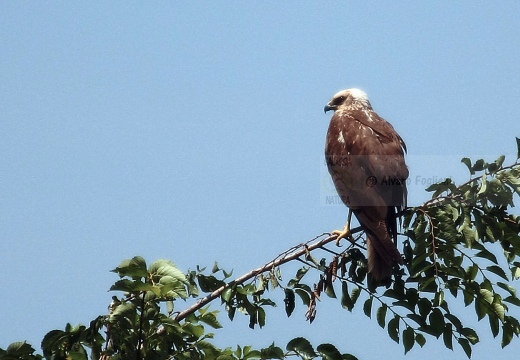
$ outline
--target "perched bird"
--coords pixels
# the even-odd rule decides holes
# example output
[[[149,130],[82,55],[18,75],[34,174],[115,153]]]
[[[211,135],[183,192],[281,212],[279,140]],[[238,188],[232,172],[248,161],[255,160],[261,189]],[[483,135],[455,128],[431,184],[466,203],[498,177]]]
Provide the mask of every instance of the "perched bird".
[[[348,221],[343,231],[336,230],[337,240],[350,236],[350,219],[353,212],[366,234],[369,271],[379,283],[389,282],[393,266],[404,262],[396,246],[397,238],[397,219],[401,210],[405,209],[407,196],[406,180],[409,174],[404,157],[406,146],[403,140],[390,124],[374,111],[367,96],[363,91],[354,88],[341,91],[334,95],[324,109],[325,113],[330,110],[334,111],[327,133],[325,152],[327,166],[337,191],[343,202],[349,209]]]

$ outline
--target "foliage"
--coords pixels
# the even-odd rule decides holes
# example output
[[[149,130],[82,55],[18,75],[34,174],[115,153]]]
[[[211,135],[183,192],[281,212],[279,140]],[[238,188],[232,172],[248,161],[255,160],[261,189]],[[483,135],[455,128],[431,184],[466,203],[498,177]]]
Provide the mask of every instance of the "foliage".
[[[420,206],[407,209],[403,215],[403,254],[406,266],[394,268],[393,281],[385,286],[375,283],[367,271],[366,251],[361,231],[353,230],[356,237],[346,248],[326,248],[327,244],[334,242],[336,236],[324,235],[289,250],[267,265],[231,281],[232,274],[220,268],[216,263],[210,271],[198,267],[185,273],[169,260],[159,260],[149,265],[139,256],[124,261],[112,271],[120,277],[110,289],[123,294],[112,298],[108,314],[99,316],[87,326],[67,324],[64,330],[51,330],[42,341],[43,356],[35,353],[35,349],[27,343],[13,343],[6,349],[0,349],[0,359],[194,359],[281,359],[294,355],[307,359],[318,357],[325,359],[356,359],[353,355],[343,354],[331,344],[322,344],[314,348],[306,338],[295,338],[288,343],[284,350],[274,344],[260,350],[247,345],[221,349],[213,344],[214,333],[209,330],[221,328],[217,312],[205,306],[215,299],[220,299],[229,318],[233,320],[238,311],[249,317],[249,328],[262,327],[266,322],[266,308],[276,305],[267,295],[277,288],[283,291],[285,313],[289,316],[293,315],[299,298],[306,308],[306,317],[311,322],[316,318],[320,299],[323,293],[332,298],[339,298],[341,306],[350,312],[357,308],[383,328],[391,339],[403,345],[405,354],[416,345],[423,347],[429,337],[441,339],[449,350],[457,343],[470,358],[473,345],[479,342],[479,334],[465,324],[462,318],[452,310],[456,301],[473,310],[478,321],[487,318],[491,335],[500,339],[503,348],[520,334],[520,322],[509,311],[509,307],[520,308],[520,300],[512,283],[520,277],[520,217],[511,213],[515,196],[520,195],[520,162],[504,167],[505,156],[493,161],[462,159],[470,174],[470,180],[458,186],[450,179],[430,186],[427,191],[432,192],[432,198]],[[281,265],[294,260],[305,263],[288,282],[282,281]],[[198,300],[195,304],[181,311],[177,310],[179,300]],[[520,139],[517,139],[518,150],[520,159]]]
[[[315,357],[319,355],[327,359],[343,355],[331,344],[323,344],[314,349],[308,341],[302,338],[296,338],[289,343],[285,352],[273,344],[266,348],[256,350],[249,346],[221,349],[211,343],[214,334],[207,331],[208,328],[219,329],[221,325],[217,318],[218,312],[204,308],[190,314],[182,321],[175,320],[175,301],[199,296],[200,291],[210,292],[225,283],[222,280],[232,275],[221,270],[216,263],[210,274],[205,274],[203,268],[183,274],[170,260],[159,260],[148,266],[142,257],[137,256],[123,262],[113,270],[121,278],[109,290],[124,292],[122,297],[113,296],[108,315],[102,315],[91,321],[89,327],[81,325],[75,327],[67,324],[64,330],[53,330],[46,334],[42,342],[43,356],[34,354],[34,350],[28,343],[15,343],[10,345],[7,350],[0,349],[0,359],[65,359],[82,360],[90,357],[94,359],[219,359],[223,360],[242,359],[282,359],[290,355],[298,355],[303,358]],[[263,326],[265,319],[264,305],[274,305],[270,300],[261,298],[262,286],[237,284],[230,293],[223,294],[222,299],[227,299],[228,315],[232,318],[237,308],[249,314],[251,328],[256,325]],[[351,356],[345,355],[344,359],[356,359]],[[222,279],[217,278],[216,273],[222,273]]]

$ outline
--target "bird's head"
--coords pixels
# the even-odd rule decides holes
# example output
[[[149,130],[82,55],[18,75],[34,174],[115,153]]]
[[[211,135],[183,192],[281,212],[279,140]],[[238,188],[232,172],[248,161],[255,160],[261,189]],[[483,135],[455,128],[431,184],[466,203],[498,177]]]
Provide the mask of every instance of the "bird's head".
[[[368,98],[367,94],[361,90],[356,88],[353,88],[340,91],[336,93],[324,108],[325,113],[330,110],[336,111],[336,110],[345,108],[348,109],[372,109],[371,105]]]

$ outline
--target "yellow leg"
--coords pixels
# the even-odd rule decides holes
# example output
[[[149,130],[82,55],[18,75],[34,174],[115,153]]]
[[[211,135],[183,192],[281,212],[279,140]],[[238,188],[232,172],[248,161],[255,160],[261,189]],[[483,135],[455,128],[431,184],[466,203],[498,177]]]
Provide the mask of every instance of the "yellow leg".
[[[332,235],[337,235],[336,241],[336,245],[339,246],[341,239],[346,238],[351,238],[351,233],[350,224],[352,215],[352,211],[349,209],[348,217],[347,222],[343,230],[336,230],[332,231]]]

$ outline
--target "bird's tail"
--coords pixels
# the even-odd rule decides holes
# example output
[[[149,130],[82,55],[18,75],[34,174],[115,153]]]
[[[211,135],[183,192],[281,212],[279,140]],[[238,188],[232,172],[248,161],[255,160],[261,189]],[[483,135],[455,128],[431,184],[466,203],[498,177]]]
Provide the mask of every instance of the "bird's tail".
[[[403,264],[402,258],[392,238],[396,237],[397,224],[396,223],[395,212],[391,212],[388,208],[384,209],[380,207],[365,207],[354,212],[367,235],[368,261],[368,266],[369,270],[377,281],[383,282],[389,279],[392,273],[393,264]]]
[[[384,240],[379,239],[367,233],[368,263],[368,267],[369,271],[378,282],[386,282],[391,277],[393,265],[396,263],[402,263],[402,258],[394,243],[388,238]]]

